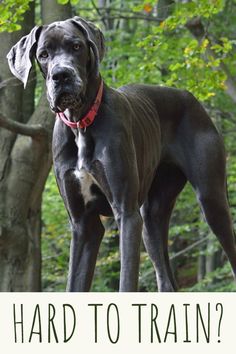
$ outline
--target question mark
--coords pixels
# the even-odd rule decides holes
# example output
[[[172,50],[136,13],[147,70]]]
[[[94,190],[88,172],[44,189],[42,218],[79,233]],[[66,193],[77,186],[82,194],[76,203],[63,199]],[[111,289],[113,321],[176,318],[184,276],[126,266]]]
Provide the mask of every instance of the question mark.
[[[221,312],[220,315],[218,327],[218,339],[219,337],[218,342],[219,343],[221,342],[220,337],[221,321],[222,321],[223,313],[223,305],[221,303],[217,303],[216,306],[216,310],[217,312],[219,307]]]

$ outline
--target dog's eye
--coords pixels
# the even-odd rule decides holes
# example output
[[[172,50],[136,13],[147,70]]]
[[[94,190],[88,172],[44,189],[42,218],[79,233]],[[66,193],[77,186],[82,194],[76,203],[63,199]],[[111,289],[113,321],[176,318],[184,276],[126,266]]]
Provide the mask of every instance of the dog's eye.
[[[48,53],[45,49],[45,51],[42,51],[39,56],[39,58],[45,59],[48,58]]]
[[[80,44],[78,43],[74,43],[73,45],[73,49],[76,51],[80,49]]]

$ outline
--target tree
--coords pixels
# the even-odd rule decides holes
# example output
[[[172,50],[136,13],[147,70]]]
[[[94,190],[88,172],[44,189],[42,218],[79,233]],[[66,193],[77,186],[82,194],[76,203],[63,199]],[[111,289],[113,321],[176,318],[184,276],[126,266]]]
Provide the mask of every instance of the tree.
[[[23,86],[17,80],[12,78],[5,58],[12,45],[23,35],[29,32],[35,24],[35,2],[31,2],[22,22],[20,31],[9,33],[3,32],[0,36],[0,51],[1,55],[0,66],[1,75],[0,116],[0,147],[1,151],[0,170],[0,233],[1,237],[0,250],[0,291],[39,291],[41,287],[41,205],[43,188],[52,164],[51,149],[51,138],[54,122],[54,118],[47,105],[44,89],[36,107],[35,105],[36,91],[36,79],[35,70],[31,75],[27,89],[23,91]],[[37,20],[46,23],[71,16],[71,9],[69,5],[64,6],[60,5],[54,0],[41,0],[41,16]],[[11,5],[11,1],[5,1],[5,6]],[[28,2],[24,1],[24,11]],[[18,22],[18,18],[13,17],[14,21]],[[12,25],[9,30],[15,29]]]

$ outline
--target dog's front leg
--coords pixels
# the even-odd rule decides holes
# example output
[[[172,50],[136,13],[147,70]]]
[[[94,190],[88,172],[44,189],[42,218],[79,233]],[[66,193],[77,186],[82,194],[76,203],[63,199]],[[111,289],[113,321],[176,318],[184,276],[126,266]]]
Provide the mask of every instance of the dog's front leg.
[[[135,160],[128,160],[126,152],[119,154],[119,150],[114,152],[107,149],[107,155],[100,160],[102,161],[96,160],[96,175],[99,176],[98,183],[106,196],[112,208],[120,233],[120,258],[121,262],[120,283],[119,291],[128,292],[137,291],[138,286],[140,251],[140,247],[142,231],[142,219],[140,213],[138,204],[139,184],[136,164],[131,162]],[[127,150],[133,152],[131,147]]]
[[[91,286],[92,281],[97,257],[98,251],[104,232],[104,228],[100,220],[99,216],[95,214],[96,215],[82,215],[77,223],[75,220],[71,220],[72,230],[72,237],[70,249],[70,257],[68,277],[67,286],[67,291],[78,291],[80,292],[89,291]]]
[[[122,212],[119,216],[117,221],[119,226],[120,234],[120,252],[121,262],[120,281],[120,285],[119,289],[123,292],[130,292],[138,290],[139,266],[140,256],[140,247],[142,231],[142,219],[140,215],[139,211],[135,211],[131,213]]]

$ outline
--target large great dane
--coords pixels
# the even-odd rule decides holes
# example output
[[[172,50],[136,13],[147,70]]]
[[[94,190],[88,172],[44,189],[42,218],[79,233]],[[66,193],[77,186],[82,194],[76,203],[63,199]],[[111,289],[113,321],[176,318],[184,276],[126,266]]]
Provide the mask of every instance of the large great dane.
[[[70,218],[73,234],[71,243],[68,285],[68,291],[88,291],[91,285],[99,247],[105,230],[100,220],[100,215],[114,216],[120,230],[120,254],[121,258],[120,291],[137,291],[138,285],[141,236],[143,231],[144,244],[155,268],[159,291],[175,291],[176,287],[168,256],[168,230],[170,217],[177,197],[188,181],[192,184],[207,222],[219,240],[231,264],[236,277],[236,248],[226,189],[225,154],[222,140],[211,120],[201,105],[191,93],[176,89],[151,85],[135,84],[124,86],[116,90],[104,85],[99,70],[99,63],[104,55],[104,38],[100,30],[90,22],[78,17],[33,28],[29,35],[22,38],[11,50],[8,55],[9,65],[12,73],[26,85],[34,56],[46,81],[48,99],[51,109],[57,113],[53,137],[53,151],[54,165],[58,186]]]

